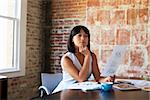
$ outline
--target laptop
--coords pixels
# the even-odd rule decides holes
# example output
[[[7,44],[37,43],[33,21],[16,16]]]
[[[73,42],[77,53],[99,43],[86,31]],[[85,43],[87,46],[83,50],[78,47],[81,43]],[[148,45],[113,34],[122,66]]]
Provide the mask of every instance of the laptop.
[[[102,71],[101,75],[104,76],[111,76],[115,75],[116,70],[117,70],[119,65],[122,63],[123,57],[125,53],[127,50],[127,45],[115,45],[115,46],[110,57],[107,61],[106,65],[105,65],[103,70]]]

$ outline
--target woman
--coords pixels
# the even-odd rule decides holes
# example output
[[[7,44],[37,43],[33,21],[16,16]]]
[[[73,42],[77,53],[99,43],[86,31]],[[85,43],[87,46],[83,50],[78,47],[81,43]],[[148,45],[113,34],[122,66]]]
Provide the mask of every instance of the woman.
[[[104,78],[100,77],[100,73],[97,62],[96,55],[90,51],[90,34],[88,29],[84,26],[78,25],[80,26],[76,26],[72,29],[70,34],[69,37],[67,45],[68,51],[62,58],[61,60],[61,64],[63,73],[63,78],[59,85],[58,86],[53,92],[53,93],[64,89],[68,86],[72,84],[77,82],[81,82],[88,81],[90,78],[91,74],[93,74],[94,78],[95,81],[100,82],[109,82],[115,80],[111,77],[108,77]]]

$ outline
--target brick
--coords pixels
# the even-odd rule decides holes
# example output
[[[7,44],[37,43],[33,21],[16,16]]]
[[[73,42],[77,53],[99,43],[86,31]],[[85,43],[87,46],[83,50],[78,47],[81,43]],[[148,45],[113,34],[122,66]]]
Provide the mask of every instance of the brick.
[[[87,0],[87,6],[90,7],[95,6],[93,7],[97,6],[100,6],[100,4],[99,0]]]
[[[150,45],[149,43],[146,47],[146,48],[148,52],[149,57],[150,55]]]
[[[148,6],[149,2],[149,0],[141,0],[141,4],[145,6]]]
[[[135,46],[134,48],[133,46],[133,50],[132,48],[130,55],[131,64],[129,65],[134,66],[141,66],[142,67],[144,63],[145,59],[144,57],[145,53],[142,48],[142,47]]]
[[[148,23],[148,9],[139,9],[139,19],[140,23]]]
[[[139,44],[146,45],[148,41],[148,34],[141,34],[143,33],[140,34],[136,32],[134,33],[133,34],[133,38],[132,39],[134,40],[132,40],[134,44],[137,44],[135,45]]]
[[[118,29],[116,35],[116,44],[125,45],[129,45],[130,43],[130,34],[131,34],[129,30],[123,29]]]
[[[97,21],[101,23],[99,24],[109,24],[110,18],[110,11],[104,10],[98,10],[97,13]]]
[[[137,19],[136,21],[138,14],[137,16],[138,13],[136,9],[128,9],[127,12],[127,24],[132,25],[138,24],[137,23]]]
[[[118,11],[114,11],[111,16],[111,19],[110,24],[112,25],[117,24],[118,25],[122,25],[126,24],[125,19],[125,10],[116,10]]]
[[[113,29],[111,30],[112,29],[108,30],[102,30],[101,33],[102,34],[101,36],[102,42],[101,40],[102,45],[115,45],[115,33]]]

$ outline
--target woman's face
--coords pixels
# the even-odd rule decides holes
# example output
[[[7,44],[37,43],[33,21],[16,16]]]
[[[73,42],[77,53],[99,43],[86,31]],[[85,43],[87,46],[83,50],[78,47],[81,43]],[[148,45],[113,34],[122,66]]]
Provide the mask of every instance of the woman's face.
[[[86,34],[81,28],[80,33],[76,34],[73,38],[73,40],[75,47],[84,47],[88,45],[88,34]]]

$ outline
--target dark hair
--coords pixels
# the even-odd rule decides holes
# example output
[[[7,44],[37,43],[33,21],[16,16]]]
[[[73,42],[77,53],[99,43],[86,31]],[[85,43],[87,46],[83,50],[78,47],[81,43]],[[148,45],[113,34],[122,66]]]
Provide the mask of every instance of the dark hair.
[[[88,45],[87,46],[90,51],[90,35],[89,31],[85,26],[79,25],[77,26],[76,26],[72,29],[70,34],[69,37],[67,45],[67,48],[69,52],[75,53],[75,46],[73,42],[73,37],[77,34],[79,34],[81,29],[87,34],[88,34]]]

